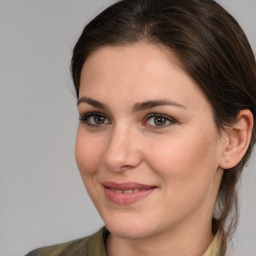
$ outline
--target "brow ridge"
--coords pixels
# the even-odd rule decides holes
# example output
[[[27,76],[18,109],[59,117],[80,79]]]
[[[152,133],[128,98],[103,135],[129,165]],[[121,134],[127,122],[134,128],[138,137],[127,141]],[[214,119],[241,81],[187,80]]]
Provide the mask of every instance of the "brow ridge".
[[[184,108],[187,108],[183,105],[174,101],[167,99],[158,99],[154,100],[150,100],[138,103],[135,103],[132,109],[133,109],[133,112],[137,112],[142,111],[153,108],[158,106],[162,106],[164,105],[177,107],[186,109]],[[84,103],[83,102],[95,107],[103,109],[109,109],[105,104],[98,101],[94,99],[87,97],[84,96],[77,100],[77,107],[80,103]]]
[[[88,97],[82,96],[84,97],[79,98],[77,102],[77,106],[82,103],[86,103],[92,106],[103,109],[108,109],[108,107],[104,104],[98,101]]]
[[[164,105],[177,107],[186,109],[184,108],[187,108],[183,105],[168,99],[160,99],[156,100],[151,100],[139,103],[136,103],[133,108],[134,113],[135,112],[142,111],[153,108],[155,107]]]

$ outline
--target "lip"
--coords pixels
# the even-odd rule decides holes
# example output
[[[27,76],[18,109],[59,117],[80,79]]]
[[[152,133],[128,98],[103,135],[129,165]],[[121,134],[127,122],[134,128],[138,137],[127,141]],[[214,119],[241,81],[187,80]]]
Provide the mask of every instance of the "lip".
[[[104,188],[106,197],[113,203],[115,204],[122,205],[126,205],[134,203],[146,197],[154,191],[158,187],[156,186],[137,183],[131,182],[125,183],[107,182],[102,183],[102,184]]]

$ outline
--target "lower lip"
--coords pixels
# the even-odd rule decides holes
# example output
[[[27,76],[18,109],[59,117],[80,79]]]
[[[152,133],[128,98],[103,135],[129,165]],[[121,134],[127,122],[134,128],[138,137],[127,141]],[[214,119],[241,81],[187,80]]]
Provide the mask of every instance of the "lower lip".
[[[106,188],[105,186],[105,192],[106,196],[112,203],[120,205],[126,205],[134,203],[146,197],[150,194],[156,189],[154,188],[153,188],[136,192],[132,193],[117,193],[109,188]]]

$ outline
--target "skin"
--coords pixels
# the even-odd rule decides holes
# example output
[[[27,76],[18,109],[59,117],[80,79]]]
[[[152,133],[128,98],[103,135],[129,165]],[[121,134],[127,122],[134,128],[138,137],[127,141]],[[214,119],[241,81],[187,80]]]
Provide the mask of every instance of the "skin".
[[[212,240],[211,225],[212,215],[223,172],[220,164],[223,159],[224,148],[227,144],[227,137],[220,135],[214,122],[211,106],[197,85],[183,69],[175,55],[156,45],[141,43],[131,45],[106,47],[97,50],[88,57],[82,69],[78,108],[81,121],[78,128],[76,144],[76,160],[85,186],[92,200],[110,232],[107,242],[107,254],[112,256],[139,255],[147,255],[198,256],[204,253]],[[155,190],[144,198],[132,204],[124,205],[118,205],[111,202],[106,196],[102,182],[111,181],[119,183],[128,182],[135,182],[157,186]],[[145,109],[134,109],[139,103],[158,100],[170,102]],[[148,116],[153,113],[165,114],[166,118],[160,120],[160,124],[156,125],[156,119]],[[83,118],[87,114],[92,112],[100,112],[96,116],[96,121],[100,119],[103,123],[95,126],[95,116]]]

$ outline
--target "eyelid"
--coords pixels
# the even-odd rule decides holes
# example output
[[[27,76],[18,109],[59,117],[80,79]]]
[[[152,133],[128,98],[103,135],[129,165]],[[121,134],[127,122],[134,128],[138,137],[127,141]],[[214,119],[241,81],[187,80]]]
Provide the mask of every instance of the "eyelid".
[[[174,118],[164,114],[160,113],[152,113],[148,115],[147,115],[145,119],[145,120],[142,125],[144,126],[148,126],[154,129],[162,129],[167,127],[173,124],[177,123],[176,119],[174,119]],[[165,119],[170,123],[165,125],[160,126],[154,125],[146,125],[145,123],[149,121],[151,118],[155,118],[156,117],[161,117]]]
[[[146,126],[153,129],[161,129],[166,128],[178,122],[177,121],[175,118],[169,116],[162,113],[150,113],[145,117],[143,123],[142,121],[142,126]],[[101,113],[103,112],[96,111],[92,111],[94,112],[89,112],[84,114],[80,116],[79,121],[87,126],[89,126],[93,128],[98,128],[112,123],[110,118],[105,114]],[[162,125],[155,125],[147,124],[148,121],[152,118],[157,118],[155,117],[160,117],[166,120],[169,123]],[[100,124],[88,122],[89,118],[96,116],[104,117],[105,119],[104,123]],[[107,122],[107,123],[105,122],[106,120]]]
[[[79,117],[79,121],[82,123],[83,123],[88,126],[93,127],[97,127],[101,126],[106,125],[106,123],[100,124],[92,124],[88,122],[87,122],[90,117],[97,116],[101,116],[105,118],[105,119],[109,121],[107,124],[110,124],[111,123],[110,118],[101,112],[95,111],[91,112],[86,113]]]

